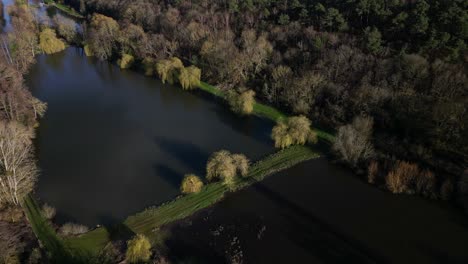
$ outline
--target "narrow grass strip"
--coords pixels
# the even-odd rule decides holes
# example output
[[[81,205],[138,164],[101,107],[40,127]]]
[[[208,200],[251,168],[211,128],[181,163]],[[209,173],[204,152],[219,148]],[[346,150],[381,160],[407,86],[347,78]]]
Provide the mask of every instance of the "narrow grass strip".
[[[261,103],[255,102],[254,109],[253,113],[258,116],[266,118],[276,122],[282,119],[288,118],[289,116],[275,108]],[[225,93],[221,90],[216,87],[206,83],[202,81],[199,86],[200,89],[213,95],[217,97],[223,98]],[[319,139],[323,140],[328,143],[333,142],[335,137],[332,134],[320,129],[313,128],[316,132]]]
[[[163,225],[185,218],[195,213],[200,210],[208,207],[223,199],[226,193],[230,191],[226,186],[219,182],[215,182],[207,185],[198,193],[181,196],[169,202],[156,207],[149,208],[142,212],[127,218],[123,224],[135,233],[144,234],[152,238]],[[262,180],[267,176],[295,165],[304,161],[319,157],[320,155],[308,147],[304,146],[294,146],[266,157],[252,165],[249,174],[247,178],[236,181],[234,189],[240,189]],[[68,239],[67,243],[70,247],[96,254],[104,247],[109,240],[110,235],[106,229],[101,227],[75,238]]]

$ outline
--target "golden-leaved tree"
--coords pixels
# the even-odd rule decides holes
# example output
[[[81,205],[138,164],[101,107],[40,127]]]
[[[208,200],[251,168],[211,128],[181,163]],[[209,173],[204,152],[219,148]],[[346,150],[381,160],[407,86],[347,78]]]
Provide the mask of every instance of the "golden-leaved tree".
[[[55,31],[49,28],[45,28],[40,34],[40,40],[39,45],[42,51],[47,54],[51,54],[59,52],[65,49],[65,43],[57,37]]]
[[[182,68],[180,69],[179,80],[179,81],[181,85],[184,90],[191,90],[196,88],[200,85],[201,75],[201,70],[195,66],[188,66],[190,67]]]
[[[180,73],[180,70],[184,68],[184,66],[182,62],[179,58],[174,57],[167,59],[158,61],[156,64],[156,70],[163,83],[168,82],[173,85],[176,80],[177,80]]]

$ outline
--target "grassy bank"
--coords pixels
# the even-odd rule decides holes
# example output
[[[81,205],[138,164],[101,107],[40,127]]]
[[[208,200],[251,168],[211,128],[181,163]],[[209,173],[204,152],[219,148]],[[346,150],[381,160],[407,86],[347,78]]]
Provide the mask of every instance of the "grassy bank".
[[[280,111],[275,108],[262,103],[256,102],[254,105],[254,114],[258,116],[266,118],[276,122],[281,119],[289,117],[288,115]],[[200,89],[213,95],[219,97],[224,97],[224,92],[216,87],[211,85],[204,82],[202,82],[199,86]],[[314,128],[319,138],[320,139],[330,143],[334,141],[334,137],[332,134],[320,129]]]
[[[58,9],[70,16],[75,18],[82,19],[85,17],[79,13],[74,9],[69,6],[62,4],[54,2],[56,1],[50,0],[45,0],[44,3],[50,6],[53,6]]]
[[[42,214],[41,210],[34,199],[29,194],[23,202],[23,207],[30,224],[37,238],[45,249],[50,257],[52,263],[87,263],[89,259],[89,255],[87,252],[80,249],[75,249],[71,250],[67,245],[62,238],[59,237],[50,223]]]
[[[221,183],[217,182],[206,185],[200,193],[181,196],[174,200],[160,206],[148,209],[138,214],[131,216],[124,221],[122,227],[114,234],[106,228],[98,228],[87,233],[79,237],[67,240],[67,244],[72,248],[80,250],[85,250],[93,254],[97,254],[106,244],[112,237],[119,236],[118,232],[124,230],[123,232],[133,234],[135,233],[144,234],[151,238],[156,238],[158,229],[165,224],[187,217],[202,209],[206,208],[221,200],[229,190]],[[249,174],[249,178],[245,180],[238,180],[236,183],[236,188],[242,188],[260,180],[267,176],[290,167],[304,161],[319,157],[319,154],[308,147],[304,146],[294,146],[278,152],[267,157],[259,161],[252,165]]]

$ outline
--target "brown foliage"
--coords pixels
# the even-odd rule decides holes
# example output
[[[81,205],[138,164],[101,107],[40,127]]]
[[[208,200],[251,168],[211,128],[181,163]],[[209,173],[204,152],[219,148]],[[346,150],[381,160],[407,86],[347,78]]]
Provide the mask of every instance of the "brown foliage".
[[[355,117],[352,124],[343,126],[338,129],[338,133],[333,146],[333,149],[340,159],[348,163],[353,167],[357,166],[359,162],[363,162],[370,158],[375,153],[371,141],[373,119],[369,117]]]
[[[386,185],[388,189],[392,192],[397,194],[402,193],[407,193],[411,192],[411,185],[414,181],[414,180],[419,174],[419,169],[417,164],[412,164],[408,162],[402,161],[398,161],[395,166],[393,170],[387,175],[386,180]]]
[[[440,191],[441,198],[444,200],[450,200],[452,197],[454,190],[454,186],[453,181],[449,178],[445,180],[442,185]]]
[[[370,162],[368,168],[368,181],[370,184],[374,184],[378,175],[379,169],[379,165],[377,161],[374,160]]]
[[[422,195],[427,196],[434,196],[435,189],[436,185],[436,181],[437,181],[435,176],[434,173],[428,170],[424,170],[416,177],[415,182],[416,192]]]

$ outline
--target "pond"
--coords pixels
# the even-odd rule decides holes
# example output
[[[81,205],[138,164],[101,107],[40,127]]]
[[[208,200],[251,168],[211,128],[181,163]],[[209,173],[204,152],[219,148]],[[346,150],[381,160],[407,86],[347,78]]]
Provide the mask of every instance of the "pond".
[[[151,205],[156,205],[171,199],[179,194],[179,186],[184,174],[191,173],[204,176],[206,161],[213,152],[223,149],[244,154],[253,161],[275,151],[269,134],[273,125],[271,121],[254,117],[242,118],[235,115],[221,102],[202,92],[186,92],[179,88],[163,84],[157,80],[132,71],[122,71],[112,64],[87,58],[79,48],[69,48],[60,54],[39,56],[28,77],[28,85],[34,95],[48,104],[48,110],[37,131],[36,147],[41,175],[35,192],[39,198],[57,208],[59,222],[70,221],[90,225],[115,223]]]
[[[395,195],[379,189],[364,182],[344,168],[334,165],[324,158],[306,162],[272,176],[242,191],[228,195],[226,199],[212,207],[184,220],[163,229],[169,236],[165,242],[170,256],[175,263],[189,259],[195,263],[229,263],[233,260],[241,260],[245,263],[424,263],[468,263],[468,219],[461,211],[445,202],[426,200],[417,196]]]

